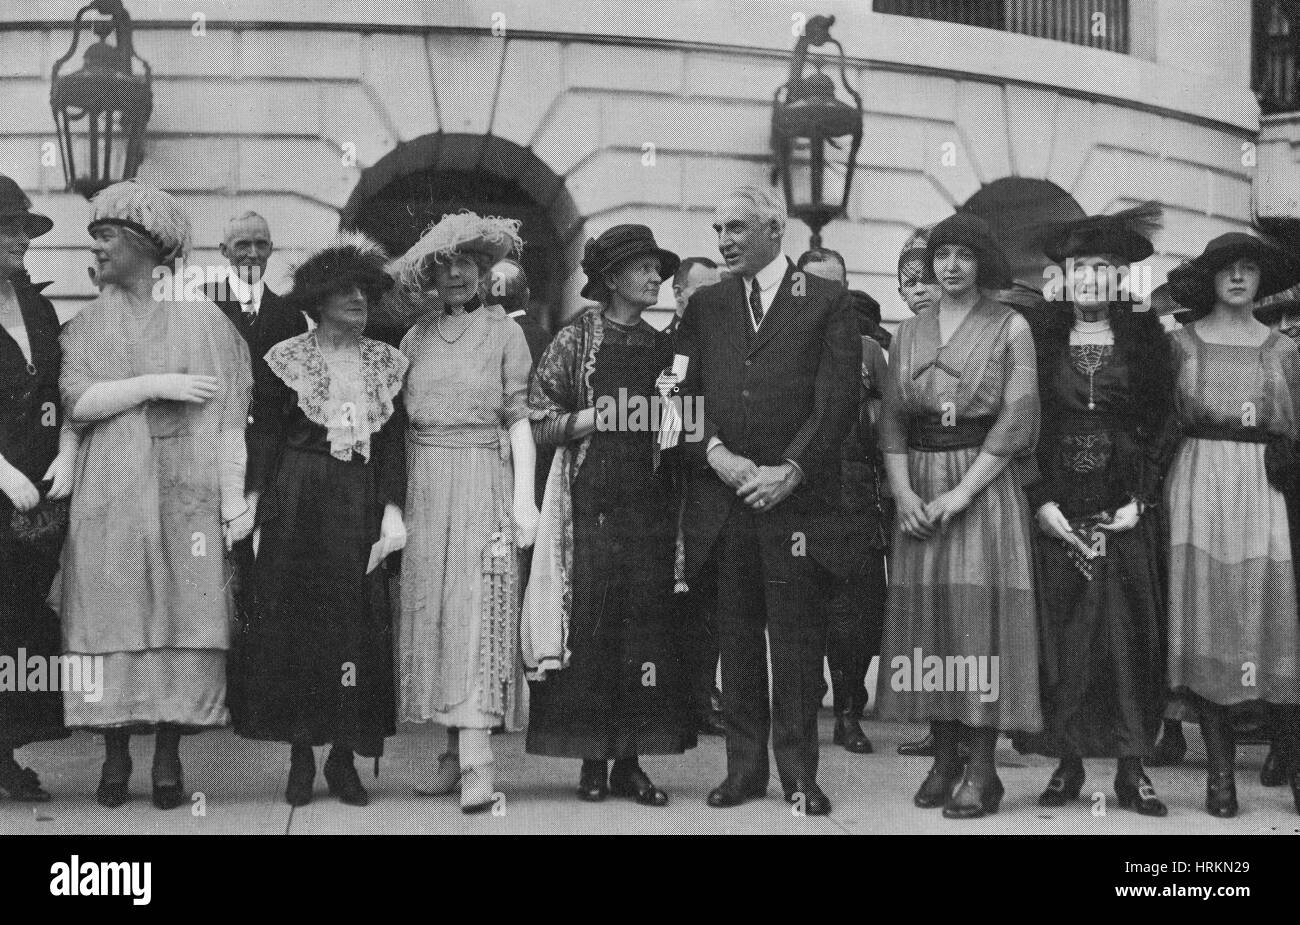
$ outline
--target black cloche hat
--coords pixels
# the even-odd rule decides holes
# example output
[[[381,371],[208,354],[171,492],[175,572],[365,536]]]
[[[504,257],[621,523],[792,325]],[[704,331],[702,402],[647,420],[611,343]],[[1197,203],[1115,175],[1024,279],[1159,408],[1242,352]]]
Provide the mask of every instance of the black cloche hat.
[[[638,224],[622,224],[610,228],[596,238],[587,240],[581,266],[588,280],[581,291],[582,297],[596,301],[604,301],[610,295],[603,281],[603,274],[629,259],[646,255],[655,255],[659,261],[661,278],[668,279],[675,273],[680,264],[680,259],[676,254],[658,247],[650,227]]]
[[[8,176],[0,175],[0,220],[22,217],[24,228],[29,238],[41,237],[52,229],[53,221],[44,215],[31,211],[32,203],[14,180]]]
[[[1214,275],[1240,258],[1249,258],[1258,263],[1261,273],[1261,280],[1256,296],[1256,300],[1281,292],[1300,280],[1300,267],[1280,248],[1255,236],[1241,232],[1229,232],[1215,238],[1208,243],[1202,254],[1172,270],[1167,277],[1171,295],[1177,303],[1200,313],[1208,312],[1215,305]]]

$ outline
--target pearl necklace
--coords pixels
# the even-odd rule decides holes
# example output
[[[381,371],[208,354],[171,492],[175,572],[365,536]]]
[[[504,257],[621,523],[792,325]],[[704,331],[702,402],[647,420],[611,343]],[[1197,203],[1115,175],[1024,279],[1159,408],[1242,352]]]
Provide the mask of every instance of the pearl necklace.
[[[464,312],[460,312],[469,319],[460,332],[450,339],[443,333],[441,325],[442,320],[445,315],[450,314],[449,312],[444,312],[435,317],[435,327],[441,339],[448,344],[453,344],[461,338],[468,330],[473,323],[473,317]]]

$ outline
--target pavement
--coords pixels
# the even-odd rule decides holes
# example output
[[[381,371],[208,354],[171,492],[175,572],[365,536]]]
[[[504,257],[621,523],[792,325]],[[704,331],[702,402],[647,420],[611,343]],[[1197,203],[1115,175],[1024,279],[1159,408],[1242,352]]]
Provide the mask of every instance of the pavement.
[[[443,740],[441,729],[405,726],[387,744],[377,781],[370,761],[357,761],[373,802],[366,809],[346,806],[329,796],[319,774],[314,802],[300,809],[287,806],[282,797],[289,766],[287,745],[239,740],[228,728],[185,738],[181,745],[191,805],[165,812],[154,809],[148,798],[151,739],[133,739],[132,800],[120,809],[103,809],[93,799],[103,753],[99,736],[78,732],[65,741],[35,744],[18,751],[19,762],[36,770],[55,799],[43,805],[0,800],[0,834],[281,834],[304,835],[365,834],[1083,834],[1300,834],[1300,822],[1288,787],[1262,788],[1257,777],[1266,749],[1262,746],[1240,746],[1237,781],[1242,812],[1232,820],[1218,820],[1204,813],[1205,761],[1198,731],[1188,726],[1189,754],[1181,766],[1149,770],[1157,792],[1170,808],[1169,817],[1154,820],[1117,807],[1112,789],[1113,762],[1090,760],[1082,798],[1059,811],[1042,809],[1035,803],[1055,764],[1051,759],[1017,754],[1005,738],[998,741],[998,772],[1008,791],[998,814],[981,820],[955,821],[912,807],[911,798],[929,766],[929,759],[898,757],[896,745],[920,738],[926,730],[918,725],[867,722],[863,724],[877,751],[872,755],[853,755],[831,744],[832,714],[823,710],[820,783],[835,806],[830,817],[800,817],[782,800],[779,782],[773,779],[766,798],[723,811],[706,806],[705,795],[725,776],[724,740],[702,735],[699,747],[682,756],[648,757],[641,762],[649,775],[672,798],[665,808],[647,808],[621,798],[590,805],[574,797],[579,762],[524,755],[523,733],[493,736],[500,799],[493,812],[470,816],[460,813],[457,797],[419,797],[411,789],[419,768],[432,761]]]

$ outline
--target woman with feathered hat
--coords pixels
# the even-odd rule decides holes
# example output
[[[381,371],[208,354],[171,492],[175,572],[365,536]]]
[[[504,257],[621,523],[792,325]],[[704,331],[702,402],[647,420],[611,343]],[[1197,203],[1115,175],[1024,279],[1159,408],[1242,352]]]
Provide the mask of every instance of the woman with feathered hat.
[[[226,662],[231,608],[222,548],[248,535],[253,521],[244,497],[245,429],[250,397],[250,363],[245,343],[218,307],[205,299],[166,302],[160,297],[176,287],[157,284],[163,268],[184,257],[190,242],[190,219],[170,194],[130,181],[109,186],[94,198],[89,229],[101,292],[63,330],[60,387],[66,413],[82,433],[76,464],[69,530],[62,561],[61,611],[65,652],[82,658],[103,657],[102,699],[94,702],[80,692],[64,691],[66,724],[103,732],[107,751],[96,799],[109,808],[126,802],[132,766],[128,740],[133,732],[154,733],[153,803],[163,809],[187,803],[179,751],[180,734],[227,724]]]
[[[395,734],[392,628],[384,557],[402,547],[405,537],[402,509],[405,497],[404,424],[400,396],[408,360],[394,347],[362,336],[370,310],[392,285],[382,247],[360,235],[347,235],[303,262],[295,271],[289,302],[316,322],[315,329],[277,344],[266,354],[267,372],[256,382],[247,489],[256,513],[253,613],[231,666],[231,710],[237,734],[250,738],[290,743],[292,759],[284,798],[295,807],[311,802],[316,769],[312,746],[331,745],[323,771],[330,792],[349,805],[367,805],[368,796],[355,769],[353,755],[379,758],[385,737]]]
[[[1056,310],[1033,315],[1042,421],[1037,453],[1041,479],[1027,490],[1038,528],[1035,534],[1045,734],[1035,748],[1060,760],[1038,803],[1057,808],[1078,797],[1085,778],[1084,757],[1115,757],[1118,763],[1114,786],[1119,805],[1153,817],[1168,813],[1141,767],[1158,730],[1164,699],[1161,629],[1164,619],[1156,511],[1160,497],[1159,445],[1173,407],[1169,344],[1158,318],[1139,302],[1131,267],[1153,254],[1150,236],[1159,226],[1160,206],[1150,203],[1120,212],[1053,225],[1041,233],[1043,251],[1064,273],[1048,300]]]
[[[1168,286],[1175,301],[1193,310],[1199,319],[1172,334],[1177,443],[1165,488],[1170,540],[1168,686],[1196,708],[1207,752],[1206,812],[1224,818],[1237,814],[1234,719],[1242,711],[1265,707],[1270,711],[1297,807],[1300,812],[1300,631],[1297,621],[1297,593],[1284,492],[1293,489],[1296,477],[1295,441],[1300,432],[1300,351],[1288,337],[1267,327],[1251,314],[1255,299],[1282,291],[1300,278],[1300,271],[1282,250],[1251,235],[1234,231],[1211,240],[1202,254],[1170,273]]]
[[[545,490],[547,534],[539,540],[529,592],[529,616],[542,589],[549,586],[561,618],[553,649],[540,648],[532,623],[524,629],[526,654],[534,669],[527,752],[581,760],[577,796],[595,803],[613,794],[649,806],[663,806],[669,799],[638,764],[640,755],[679,754],[696,744],[684,671],[672,616],[677,509],[668,467],[659,465],[658,435],[651,427],[619,428],[615,409],[605,406],[615,398],[628,409],[658,397],[655,380],[672,359],[669,342],[642,318],[642,312],[657,302],[661,283],[675,272],[680,258],[658,246],[649,227],[624,223],[587,242],[582,265],[588,280],[581,295],[599,303],[562,328],[545,351],[531,386],[529,402],[539,444],[560,447]],[[543,584],[550,571],[558,580]]]
[[[60,655],[61,647],[59,623],[45,602],[57,569],[68,496],[71,490],[77,439],[59,405],[58,382],[60,368],[59,323],[54,307],[25,273],[24,256],[32,239],[48,233],[54,222],[31,209],[31,202],[13,179],[0,175],[0,408],[0,610],[0,651],[12,659],[20,650],[43,660]],[[13,800],[38,802],[51,799],[34,771],[16,764],[14,750],[27,744],[66,737],[60,691],[17,691],[9,687],[0,693],[0,791]]]
[[[464,813],[488,810],[495,800],[494,763],[489,736],[493,727],[518,725],[519,693],[516,650],[520,601],[518,549],[531,546],[539,517],[534,499],[535,449],[526,405],[531,356],[521,328],[488,298],[491,266],[522,249],[518,221],[463,212],[439,220],[393,267],[403,304],[429,307],[402,340],[402,352],[411,360],[403,396],[409,420],[407,435],[408,483],[406,510],[409,537],[403,563],[401,621],[398,642],[400,720],[420,723],[435,722],[447,728],[447,747],[417,790],[428,795],[451,793],[459,783]]]
[[[1022,485],[1031,478],[1039,412],[1033,340],[1026,320],[985,293],[1010,286],[1010,268],[986,224],[976,216],[959,213],[934,226],[926,246],[926,267],[942,287],[939,302],[903,322],[892,343],[880,425],[880,442],[897,511],[878,695],[881,718],[930,723],[936,746],[934,765],[913,800],[919,808],[943,807],[945,818],[975,818],[997,811],[1004,791],[993,764],[998,731],[1034,733],[1041,729],[1037,664],[1038,658],[1027,506]],[[957,750],[964,739],[972,753],[963,773]],[[964,665],[960,679],[952,666]]]

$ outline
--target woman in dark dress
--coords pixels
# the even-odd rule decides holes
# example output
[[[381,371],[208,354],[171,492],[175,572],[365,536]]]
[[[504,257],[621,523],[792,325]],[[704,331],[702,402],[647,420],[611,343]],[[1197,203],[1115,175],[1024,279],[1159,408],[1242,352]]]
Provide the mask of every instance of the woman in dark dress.
[[[1061,759],[1038,805],[1057,808],[1078,797],[1085,778],[1084,757],[1115,757],[1119,763],[1114,785],[1120,806],[1154,817],[1168,813],[1141,767],[1159,726],[1164,690],[1161,638],[1163,598],[1154,521],[1160,497],[1159,445],[1173,406],[1169,345],[1156,315],[1134,309],[1131,292],[1120,274],[1154,252],[1148,236],[1158,226],[1159,206],[1149,204],[1112,215],[1089,218],[1056,226],[1044,237],[1044,252],[1067,273],[1067,284],[1052,303],[1056,310],[1034,316],[1042,422],[1037,452],[1041,478],[1027,493],[1039,527],[1035,534],[1045,734],[1035,749]]]
[[[395,734],[392,634],[386,572],[380,560],[404,544],[404,418],[398,401],[408,362],[396,348],[361,336],[369,310],[391,284],[381,247],[360,236],[349,236],[307,260],[295,273],[291,300],[317,322],[316,329],[277,344],[266,356],[270,373],[254,387],[256,432],[251,433],[247,489],[255,504],[254,615],[237,650],[231,685],[235,731],[243,737],[291,743],[291,765],[285,797],[295,807],[311,801],[315,775],[314,745],[332,745],[324,770],[329,791],[349,805],[367,805],[368,797],[355,770],[353,756],[380,757],[384,738]]]
[[[560,331],[544,353],[531,385],[529,402],[538,446],[560,446],[547,486],[541,522],[553,528],[539,539],[525,609],[525,661],[533,670],[528,753],[583,759],[578,796],[596,802],[612,793],[651,806],[665,805],[667,797],[640,768],[638,755],[680,753],[696,744],[687,696],[687,677],[672,634],[676,504],[649,414],[639,427],[630,413],[636,400],[657,399],[656,380],[672,359],[666,340],[640,317],[643,310],[656,303],[661,282],[675,271],[679,258],[658,248],[648,227],[622,224],[588,242],[582,266],[589,279],[582,295],[600,302]],[[536,599],[547,586],[558,591],[564,626],[554,659],[537,658],[529,618],[540,610]],[[571,584],[547,581],[548,572],[571,577]]]
[[[16,659],[21,651],[44,660],[59,656],[62,650],[59,623],[45,602],[56,571],[62,534],[55,530],[47,539],[23,540],[14,534],[14,517],[37,512],[43,494],[38,486],[48,483],[45,498],[56,501],[70,495],[76,446],[75,433],[64,427],[58,385],[60,364],[59,323],[51,303],[27,279],[22,258],[30,240],[51,230],[52,220],[30,211],[30,202],[12,179],[0,175],[0,654]],[[20,691],[0,690],[0,790],[16,801],[49,801],[36,773],[15,763],[13,750],[26,744],[66,737],[60,691]],[[16,671],[26,672],[26,665],[16,665]]]

